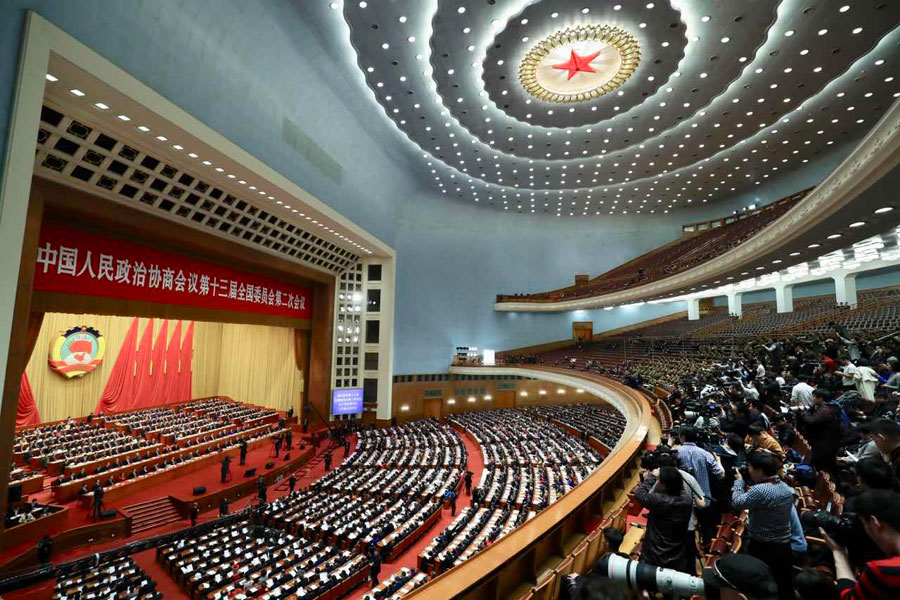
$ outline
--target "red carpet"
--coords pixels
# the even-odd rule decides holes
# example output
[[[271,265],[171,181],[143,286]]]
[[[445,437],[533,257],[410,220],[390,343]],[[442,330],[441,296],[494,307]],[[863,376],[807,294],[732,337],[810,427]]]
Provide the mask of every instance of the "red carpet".
[[[189,496],[193,487],[197,485],[206,485],[209,492],[223,488],[219,481],[218,465],[210,468],[173,481],[159,488],[154,488],[117,501],[114,506],[121,507],[166,495]],[[403,567],[416,568],[418,554],[432,541],[436,534],[453,521],[449,509],[444,509],[440,520],[413,545],[393,562],[383,564],[380,578],[385,579]],[[168,599],[182,600],[189,598],[155,561],[155,549],[133,555],[134,560],[157,582],[159,591]],[[183,529],[189,524],[184,520],[147,531],[126,540],[116,540],[84,547],[56,555],[53,562],[65,562],[83,556],[115,548],[122,545],[124,541],[131,541]],[[306,486],[325,475],[323,455],[328,447],[326,442],[322,442],[315,456],[298,473],[298,488]],[[8,600],[43,600],[52,598],[54,581],[44,583],[4,595]],[[462,436],[468,452],[468,469],[474,472],[472,484],[476,485],[480,480],[484,466],[483,457],[479,448],[468,436]],[[248,454],[247,468],[255,466],[259,469],[270,459],[270,448],[261,448]],[[69,520],[73,523],[65,528],[79,526],[91,522],[89,517],[83,509],[75,507]],[[270,500],[287,494],[287,483],[270,486],[269,493]],[[247,506],[254,499],[252,495],[232,504],[232,510],[238,510]],[[344,460],[343,450],[333,450],[332,470]],[[470,497],[465,495],[464,489],[457,502],[457,510],[470,506]],[[215,518],[217,511],[209,511],[200,515],[200,522]],[[363,586],[350,595],[351,599],[360,598],[368,589]],[[33,541],[14,549],[17,553],[27,549]],[[351,440],[351,448],[355,448],[355,435]],[[11,556],[12,550],[3,554]]]

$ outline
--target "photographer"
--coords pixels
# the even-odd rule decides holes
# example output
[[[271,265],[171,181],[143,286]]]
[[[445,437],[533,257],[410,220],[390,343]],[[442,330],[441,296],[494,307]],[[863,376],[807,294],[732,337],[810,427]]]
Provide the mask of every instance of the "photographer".
[[[780,464],[783,464],[785,459],[785,453],[780,444],[767,432],[763,426],[757,422],[750,426],[747,441],[754,449],[761,449],[769,452],[776,456]]]
[[[824,537],[833,554],[840,593],[842,600],[886,600],[900,598],[900,493],[884,490],[867,490],[854,499],[854,510],[868,535],[888,558],[868,562],[856,578],[845,549],[822,531]]]
[[[892,466],[895,478],[900,479],[900,424],[894,421],[884,418],[873,421],[865,427],[870,433],[875,444],[878,449]]]
[[[840,406],[832,400],[831,392],[822,388],[817,388],[813,393],[814,408],[807,414],[801,414],[797,417],[801,433],[805,436],[811,447],[811,464],[818,470],[824,470],[836,475],[836,459],[843,440],[842,412]]]
[[[692,503],[689,497],[682,494],[683,482],[681,475],[675,467],[660,467],[659,478],[652,473],[648,474],[635,490],[635,499],[649,510],[646,532],[642,542],[641,561],[687,573],[694,574],[694,555],[692,539],[687,534],[692,512]]]
[[[749,544],[748,553],[760,559],[769,566],[778,584],[779,598],[786,599],[793,598],[792,582],[791,513],[794,503],[794,491],[778,477],[778,464],[774,456],[765,452],[756,452],[748,458],[748,470],[752,483],[745,492],[743,478],[739,472],[735,473],[735,480],[732,490],[732,503],[735,510],[747,509],[749,513],[748,522]]]
[[[711,539],[715,532],[719,518],[719,514],[712,505],[713,497],[710,481],[711,474],[721,480],[725,475],[724,470],[713,454],[697,446],[698,433],[695,427],[686,426],[681,428],[680,433],[682,444],[678,449],[677,459],[679,468],[692,474],[697,481],[704,494],[706,508],[699,510],[697,515],[699,528],[704,541]]]

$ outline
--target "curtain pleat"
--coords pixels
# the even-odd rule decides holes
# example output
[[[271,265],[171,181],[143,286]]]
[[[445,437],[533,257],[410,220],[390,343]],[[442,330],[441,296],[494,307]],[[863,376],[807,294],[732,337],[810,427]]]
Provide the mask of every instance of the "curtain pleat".
[[[180,367],[178,380],[179,384],[177,388],[177,396],[174,401],[180,402],[184,402],[191,399],[193,364],[192,366],[193,352],[194,322],[190,322],[187,328],[186,334],[181,346],[181,352],[179,362]]]
[[[168,320],[163,320],[153,348],[153,352],[151,361],[152,373],[144,375],[149,378],[151,382],[150,392],[148,397],[142,399],[142,403],[138,408],[144,408],[165,402],[163,396],[165,389],[165,363],[168,334]]]
[[[108,413],[127,409],[129,400],[126,394],[130,387],[130,382],[136,352],[135,347],[137,337],[138,319],[134,317],[122,344],[116,362],[110,375],[103,393],[95,409],[96,415],[101,412]]]
[[[16,427],[21,427],[39,424],[41,421],[30,384],[26,374],[23,373],[20,384],[20,388],[17,412]]]
[[[135,409],[143,407],[146,400],[150,397],[152,389],[152,381],[149,377],[152,353],[153,339],[153,330],[154,320],[150,319],[145,328],[137,354],[137,363],[135,367],[132,382],[132,386],[133,392],[129,404],[129,409]]]
[[[155,398],[155,404],[178,402],[178,391],[180,386],[179,363],[181,352],[182,322],[178,321],[174,329],[170,340],[168,344],[166,356],[165,374],[161,389],[160,395]]]

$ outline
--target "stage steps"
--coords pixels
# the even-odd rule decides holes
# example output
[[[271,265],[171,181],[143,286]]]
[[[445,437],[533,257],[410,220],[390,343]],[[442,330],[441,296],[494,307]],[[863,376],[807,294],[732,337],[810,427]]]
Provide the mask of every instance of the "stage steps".
[[[166,496],[125,507],[121,509],[132,517],[131,531],[132,535],[183,519],[171,498]]]

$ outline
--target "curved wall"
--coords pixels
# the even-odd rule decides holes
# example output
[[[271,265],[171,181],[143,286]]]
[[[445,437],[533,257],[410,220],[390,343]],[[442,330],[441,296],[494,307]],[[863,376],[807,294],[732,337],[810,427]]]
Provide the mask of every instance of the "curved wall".
[[[457,202],[434,192],[417,153],[380,111],[357,71],[352,51],[335,41],[332,10],[300,9],[301,3],[279,0],[251,4],[237,0],[220,0],[212,11],[207,4],[186,0],[157,0],[150,2],[8,0],[0,4],[0,159],[5,150],[25,9],[32,9],[398,250],[395,373],[445,372],[454,345],[466,344],[503,349],[568,338],[571,320],[594,320],[594,331],[618,327],[671,312],[677,308],[644,307],[631,313],[615,311],[548,315],[497,315],[492,308],[495,293],[545,290],[568,285],[576,272],[595,274],[678,237],[681,224],[720,216],[752,202],[771,201],[819,181],[851,144],[798,174],[727,203],[664,215],[622,215],[577,219],[504,214]]]

